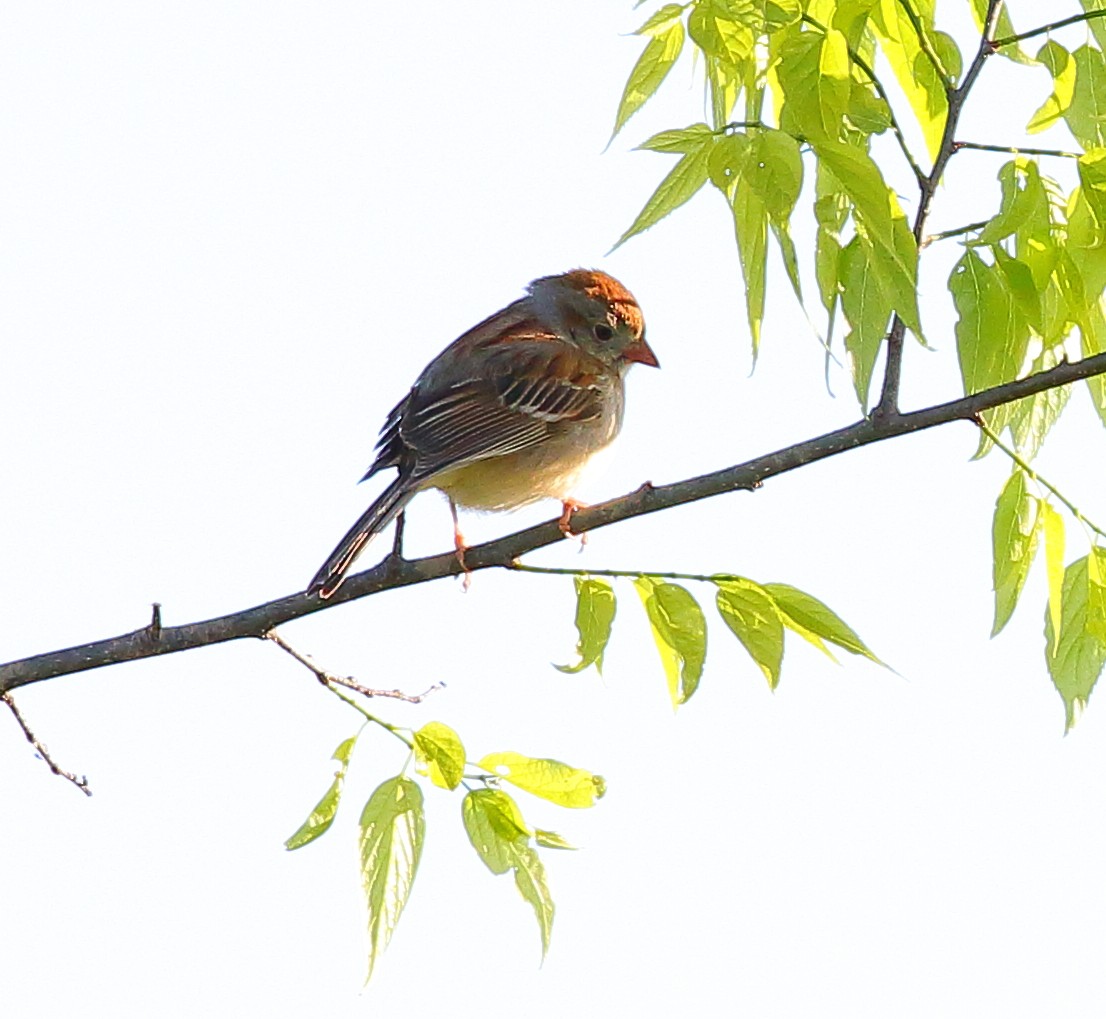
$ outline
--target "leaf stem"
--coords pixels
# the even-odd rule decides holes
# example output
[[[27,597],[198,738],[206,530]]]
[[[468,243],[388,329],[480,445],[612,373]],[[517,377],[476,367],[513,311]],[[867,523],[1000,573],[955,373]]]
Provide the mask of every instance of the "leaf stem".
[[[713,583],[717,581],[731,581],[748,579],[738,575],[725,573],[702,574],[667,571],[661,571],[594,568],[589,569],[548,567],[531,565],[516,561],[507,567],[513,571],[538,574],[580,577],[599,577],[633,579],[648,577],[669,580],[681,580],[695,582]]]
[[[1010,458],[1013,463],[1027,475],[1057,499],[1081,524],[1101,537],[1106,539],[1106,532],[1091,521],[1055,486],[1038,473],[1032,466],[1013,449],[1004,444],[998,436],[983,422],[982,418],[977,418],[976,424],[992,443]]]

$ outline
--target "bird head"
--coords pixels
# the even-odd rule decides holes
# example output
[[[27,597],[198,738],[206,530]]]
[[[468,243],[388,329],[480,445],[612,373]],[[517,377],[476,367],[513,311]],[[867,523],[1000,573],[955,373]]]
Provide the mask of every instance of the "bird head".
[[[539,278],[531,283],[528,289],[531,300],[540,319],[551,324],[559,333],[602,362],[625,368],[635,362],[659,368],[659,362],[644,337],[644,320],[636,299],[621,283],[606,273],[595,270],[576,269],[563,274]]]

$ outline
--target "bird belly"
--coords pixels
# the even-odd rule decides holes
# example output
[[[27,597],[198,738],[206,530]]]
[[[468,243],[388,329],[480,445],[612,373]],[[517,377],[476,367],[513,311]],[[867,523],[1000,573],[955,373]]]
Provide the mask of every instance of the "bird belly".
[[[561,436],[513,453],[471,462],[451,469],[434,478],[431,484],[443,491],[459,506],[480,510],[506,510],[518,508],[545,498],[565,499],[572,493],[581,473],[593,454],[608,444],[612,435],[593,436],[591,441],[579,442],[580,436]]]

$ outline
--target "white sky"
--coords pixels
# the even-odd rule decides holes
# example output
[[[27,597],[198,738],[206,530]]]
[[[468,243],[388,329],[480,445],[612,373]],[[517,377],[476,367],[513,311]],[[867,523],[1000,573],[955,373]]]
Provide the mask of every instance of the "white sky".
[[[793,643],[775,696],[716,618],[700,694],[674,718],[636,596],[625,584],[604,678],[554,672],[573,652],[571,581],[480,573],[466,596],[452,581],[362,601],[285,627],[284,635],[332,669],[381,687],[449,684],[421,709],[377,703],[388,720],[453,724],[474,758],[499,748],[556,757],[606,775],[610,793],[594,811],[566,811],[518,796],[529,822],[559,831],[585,851],[544,855],[558,911],[551,954],[540,969],[537,925],[508,878],[493,879],[464,841],[458,797],[428,789],[428,840],[409,910],[369,989],[363,991],[364,923],[355,863],[355,819],[368,793],[404,763],[396,741],[369,733],[353,763],[344,811],[324,841],[292,855],[281,847],[329,782],[332,750],[358,720],[274,647],[245,642],[63,678],[19,691],[19,705],[62,764],[90,777],[89,801],[37,762],[11,720],[1,722],[0,1006],[13,1017],[413,1014],[864,1016],[1101,1015],[1105,1006],[1106,888],[1101,878],[1106,718],[1096,702],[1069,738],[1040,648],[1045,584],[1038,569],[1008,633],[990,643],[990,513],[1008,466],[995,457],[973,465],[974,432],[960,425],[856,452],[769,482],[761,492],[714,500],[595,533],[582,556],[568,543],[533,558],[547,564],[737,573],[804,587],[837,609],[900,675],[860,662],[837,666]],[[827,396],[816,342],[776,271],[760,366],[752,378],[732,235],[715,193],[606,258],[671,161],[629,149],[653,131],[703,118],[690,61],[604,155],[619,93],[642,43],[622,36],[645,18],[625,3],[330,4],[43,2],[6,8],[0,38],[0,335],[0,428],[7,492],[0,514],[4,660],[132,630],[160,600],[167,625],[207,618],[299,590],[375,491],[356,487],[383,416],[437,350],[541,275],[584,264],[613,271],[641,300],[663,371],[634,370],[624,438],[596,496],[702,473],[843,425],[857,413],[841,371]],[[956,396],[958,384],[945,279],[957,247],[927,251],[922,309],[934,354],[910,348],[904,398],[910,407]],[[1102,433],[1083,394],[1046,449],[1041,468],[1092,516],[1106,517]],[[961,137],[1007,143],[1047,92],[1047,76],[991,61]],[[994,209],[999,156],[958,155],[932,228],[978,220]],[[409,552],[438,552],[450,541],[445,505],[424,495],[409,516]],[[516,516],[469,519],[474,541],[552,515],[544,506]],[[1087,550],[1072,526],[1068,559]]]

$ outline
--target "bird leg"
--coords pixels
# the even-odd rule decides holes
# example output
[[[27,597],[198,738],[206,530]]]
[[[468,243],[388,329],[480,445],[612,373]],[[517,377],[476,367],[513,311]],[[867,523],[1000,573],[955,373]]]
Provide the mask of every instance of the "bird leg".
[[[464,573],[463,584],[463,590],[467,592],[470,586],[472,572],[465,561],[465,553],[467,549],[463,535],[460,529],[458,514],[456,505],[451,497],[447,495],[448,501],[453,522],[454,531],[455,556]]]
[[[572,499],[562,500],[563,512],[558,521],[558,526],[563,535],[567,538],[576,537],[580,539],[581,551],[587,542],[587,532],[573,532],[570,521],[577,510],[586,508],[584,504]]]

